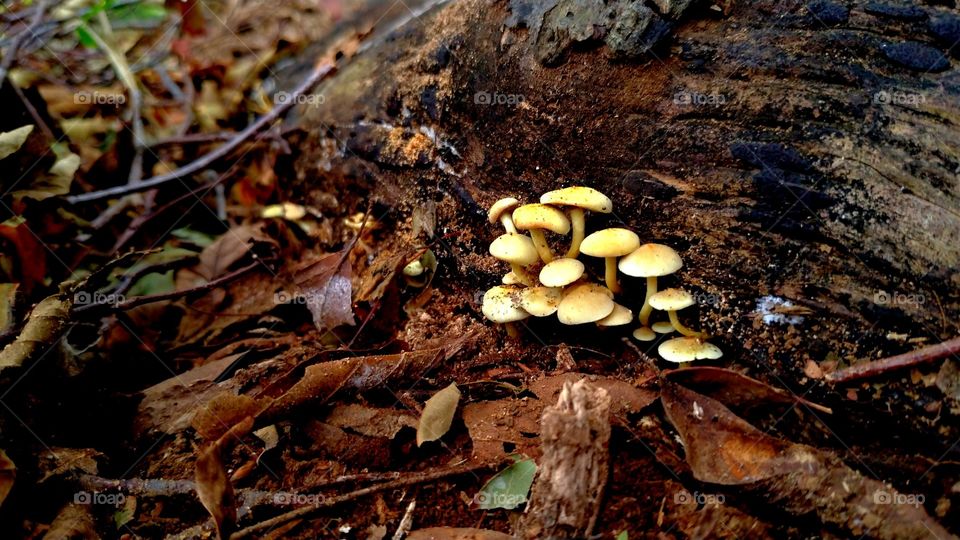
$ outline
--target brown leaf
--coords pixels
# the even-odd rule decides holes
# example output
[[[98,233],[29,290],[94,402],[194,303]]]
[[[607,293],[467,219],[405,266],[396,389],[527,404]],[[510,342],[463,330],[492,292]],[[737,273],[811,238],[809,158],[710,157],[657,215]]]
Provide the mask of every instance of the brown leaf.
[[[357,404],[337,405],[330,413],[324,421],[328,424],[369,436],[393,439],[399,431],[405,427],[416,429],[418,421],[415,417],[397,409],[375,408]]]
[[[425,442],[437,440],[449,431],[458,406],[461,394],[455,383],[451,383],[450,385],[439,391],[426,401],[419,420],[416,439],[419,447]]]
[[[12,460],[8,457],[4,451],[0,449],[0,507],[1,507],[13,486],[16,476],[16,467]]]
[[[511,535],[491,530],[471,528],[433,527],[411,531],[406,538],[409,540],[516,540]]]
[[[230,429],[248,416],[255,417],[264,409],[264,402],[243,394],[238,395],[227,393],[223,393],[213,398],[197,411],[191,423],[199,435],[205,439],[214,439],[224,436]]]
[[[693,475],[700,481],[726,485],[740,485],[744,491],[753,493],[758,499],[796,516],[807,516],[813,513],[825,524],[844,529],[850,536],[889,539],[904,538],[953,537],[926,513],[916,494],[903,494],[886,484],[866,477],[850,468],[834,455],[815,448],[770,437],[735,415],[718,401],[673,383],[663,381],[661,399],[668,418],[680,434]]]
[[[70,302],[59,295],[54,295],[41,300],[31,312],[27,321],[18,337],[0,352],[0,370],[11,367],[19,367],[29,360],[33,359],[39,352],[55,343],[65,330],[71,306]]]
[[[745,411],[772,403],[800,404],[825,413],[832,413],[831,409],[804,399],[732,370],[717,367],[703,366],[664,371],[663,376],[668,379],[705,395],[712,397],[737,410]]]
[[[233,532],[236,520],[236,504],[233,489],[222,461],[224,452],[230,448],[241,436],[249,432],[255,420],[250,416],[236,424],[218,440],[199,450],[196,462],[195,478],[198,497],[213,518],[217,528],[218,538],[225,539]]]
[[[299,289],[298,293],[304,300],[313,317],[314,324],[321,331],[331,329],[344,324],[353,326],[354,322],[352,300],[351,267],[346,261],[345,252],[327,254],[316,260],[306,262],[293,270],[294,280]]]
[[[502,457],[514,452],[536,457],[540,455],[540,443],[539,439],[541,416],[546,404],[556,403],[564,384],[585,379],[593,386],[602,388],[608,392],[612,400],[611,409],[615,417],[623,418],[625,414],[640,411],[656,400],[659,394],[651,390],[636,387],[629,383],[612,377],[601,377],[577,373],[566,373],[540,379],[530,384],[530,388],[539,399],[526,398],[522,399],[509,398],[468,404],[463,409],[463,419],[473,442],[474,457],[483,460]]]

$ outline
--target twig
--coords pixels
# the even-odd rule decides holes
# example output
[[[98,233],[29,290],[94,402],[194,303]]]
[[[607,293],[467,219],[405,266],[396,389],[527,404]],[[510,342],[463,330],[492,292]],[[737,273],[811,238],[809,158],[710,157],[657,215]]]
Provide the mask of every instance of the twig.
[[[830,382],[837,383],[850,381],[878,375],[902,368],[915,366],[924,363],[933,361],[960,353],[960,336],[946,341],[909,352],[879,360],[845,368],[826,375],[825,379]]]
[[[235,532],[229,540],[238,540],[268,530],[295,519],[303,518],[323,508],[330,507],[374,493],[459,475],[490,467],[496,466],[499,462],[469,465],[462,467],[454,467],[443,470],[424,473],[413,474],[400,479],[371,486],[338,496],[321,498],[315,505],[302,507],[279,515]]]
[[[48,0],[41,0],[36,7],[36,11],[26,28],[17,34],[14,38],[6,52],[0,65],[0,88],[2,88],[8,72],[17,56],[18,51],[27,38],[34,35],[33,31],[42,21],[46,11]]]
[[[317,65],[308,77],[302,82],[290,93],[290,97],[282,103],[278,104],[269,112],[240,132],[229,141],[187,165],[166,174],[152,177],[136,184],[119,186],[103,190],[70,196],[65,199],[70,203],[75,204],[82,203],[117,197],[125,194],[147,190],[171,181],[183,178],[208,167],[213,163],[229,154],[243,142],[275,120],[298,101],[298,97],[306,92],[316,84],[335,71],[334,65],[326,62]]]
[[[115,304],[103,303],[94,303],[75,307],[73,312],[78,314],[93,311],[115,312],[128,310],[145,304],[174,299],[197,292],[209,290],[233,280],[252,270],[263,263],[259,259],[249,265],[199,286],[187,289],[135,297]]]

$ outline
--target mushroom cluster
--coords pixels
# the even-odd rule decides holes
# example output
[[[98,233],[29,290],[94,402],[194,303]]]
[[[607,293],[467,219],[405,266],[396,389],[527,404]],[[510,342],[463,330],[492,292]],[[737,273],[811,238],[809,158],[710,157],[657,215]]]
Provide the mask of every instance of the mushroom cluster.
[[[669,246],[653,243],[642,244],[637,234],[625,228],[609,228],[586,234],[585,212],[611,213],[614,207],[611,199],[597,190],[582,185],[551,191],[542,195],[539,203],[521,205],[515,197],[498,199],[488,210],[490,224],[500,223],[506,231],[491,243],[489,250],[494,257],[509,264],[511,271],[502,278],[502,285],[493,286],[483,295],[482,312],[487,319],[506,326],[508,334],[516,337],[517,331],[513,323],[531,317],[547,317],[555,314],[562,324],[571,325],[593,323],[600,327],[629,325],[634,320],[633,311],[615,300],[615,295],[622,292],[617,273],[646,279],[646,294],[638,315],[640,326],[632,333],[635,339],[652,342],[660,334],[680,333],[681,337],[666,340],[659,345],[658,352],[666,360],[676,362],[719,358],[723,355],[718,347],[706,341],[707,334],[689,328],[680,322],[677,312],[696,303],[693,295],[683,289],[673,288],[658,290],[658,278],[677,272],[683,266],[679,254]],[[586,267],[578,258],[580,254],[604,259],[603,283],[590,282]],[[571,242],[563,255],[558,256],[548,241],[546,231],[562,235],[572,232]],[[654,310],[666,312],[667,320],[650,323]]]

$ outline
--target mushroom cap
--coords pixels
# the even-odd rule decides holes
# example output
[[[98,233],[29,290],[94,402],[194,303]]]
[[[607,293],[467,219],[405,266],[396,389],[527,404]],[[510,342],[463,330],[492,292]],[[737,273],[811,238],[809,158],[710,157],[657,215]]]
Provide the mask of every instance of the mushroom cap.
[[[613,311],[607,316],[597,321],[597,326],[616,326],[625,325],[631,323],[633,319],[633,312],[628,308],[617,303],[616,302]]]
[[[664,341],[658,348],[658,353],[666,360],[673,362],[680,363],[703,359],[717,359],[722,357],[722,352],[718,347],[699,338],[693,337],[680,337]]]
[[[519,205],[518,199],[511,197],[503,198],[495,202],[490,208],[488,212],[488,218],[490,223],[497,223],[501,215]]]
[[[636,233],[624,228],[610,228],[598,231],[586,236],[580,246],[580,251],[586,255],[597,257],[619,257],[635,251],[640,245],[639,238]]]
[[[668,334],[676,331],[672,324],[668,321],[659,321],[655,322],[651,325],[652,330],[656,333],[663,334]]]
[[[515,273],[511,271],[503,276],[502,280],[501,280],[504,285],[521,285],[523,284],[519,277]]]
[[[411,277],[416,277],[422,275],[426,269],[420,259],[417,259],[410,262],[404,267],[402,271],[404,275]]]
[[[674,273],[682,267],[682,261],[678,253],[667,245],[648,243],[640,246],[631,253],[620,259],[618,266],[619,270],[625,274],[636,277],[657,277]]]
[[[614,309],[613,293],[602,285],[591,283],[584,283],[572,287],[566,290],[557,312],[558,320],[564,324],[571,325],[588,323],[597,321],[609,315]]]
[[[606,213],[612,212],[613,206],[612,200],[602,193],[592,188],[584,186],[574,186],[551,191],[546,193],[541,196],[540,201],[543,204],[548,204],[578,207],[597,212]]]
[[[545,317],[551,315],[556,312],[562,300],[562,288],[556,287],[530,287],[520,290],[520,307],[532,315],[538,317]]]
[[[490,254],[500,260],[515,264],[524,265],[529,265],[539,260],[539,256],[532,240],[528,236],[516,233],[506,233],[496,238],[491,244],[489,248]]]
[[[485,317],[490,320],[497,323],[504,323],[518,321],[528,318],[531,315],[519,306],[519,293],[521,289],[515,287],[501,286],[495,286],[484,293],[481,310]]]
[[[556,208],[542,204],[528,204],[516,208],[513,213],[513,217],[514,225],[519,229],[525,230],[534,229],[545,229],[560,234],[566,234],[569,232],[571,225],[569,220],[564,213]]]
[[[585,268],[582,262],[574,258],[568,258],[564,257],[555,259],[545,265],[541,270],[539,275],[539,279],[542,284],[549,287],[562,287],[574,282],[584,274]]]
[[[676,288],[667,288],[652,295],[649,300],[650,305],[655,309],[667,311],[676,311],[694,305],[695,300],[692,294],[684,290]]]
[[[653,330],[647,327],[640,327],[633,331],[632,335],[636,339],[640,341],[652,341],[656,339],[656,335]]]

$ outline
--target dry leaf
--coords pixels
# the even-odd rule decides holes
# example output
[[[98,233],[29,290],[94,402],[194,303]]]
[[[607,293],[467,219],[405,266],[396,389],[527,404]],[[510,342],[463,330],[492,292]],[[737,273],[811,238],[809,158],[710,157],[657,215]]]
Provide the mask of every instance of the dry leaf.
[[[35,127],[30,124],[7,132],[0,133],[0,159],[3,159],[19,150]]]
[[[680,434],[694,477],[701,481],[726,485],[738,485],[779,510],[800,516],[815,514],[824,524],[844,529],[848,536],[888,539],[937,537],[950,538],[950,534],[927,514],[921,504],[891,504],[897,501],[910,501],[912,496],[900,493],[887,484],[866,477],[850,468],[834,455],[809,446],[792,443],[769,436],[735,415],[718,401],[664,380],[661,391],[661,400],[668,418]]]
[[[417,432],[417,445],[421,446],[424,442],[436,441],[449,431],[458,406],[461,394],[455,383],[451,383],[450,385],[436,393],[426,401],[419,422]]]
[[[16,339],[5,347],[0,353],[0,370],[12,367],[19,367],[32,358],[42,350],[51,345],[59,339],[64,331],[68,320],[71,303],[57,295],[53,295],[41,300],[31,312],[23,329]]]
[[[413,531],[407,536],[407,540],[516,540],[512,535],[490,530],[471,528],[433,527]]]
[[[224,453],[243,435],[252,429],[254,421],[253,417],[248,417],[235,425],[218,440],[199,450],[196,462],[195,478],[198,497],[213,518],[217,528],[218,538],[225,539],[233,532],[236,520],[236,504],[233,489],[222,461]]]
[[[399,431],[405,427],[416,429],[418,421],[415,417],[396,409],[370,407],[358,404],[337,405],[330,413],[324,421],[328,424],[369,436],[393,439]]]
[[[735,410],[748,411],[756,407],[765,406],[771,403],[800,404],[825,413],[832,413],[831,409],[809,401],[732,370],[715,367],[705,366],[703,367],[692,367],[662,372],[665,378],[718,400]]]
[[[0,507],[1,507],[13,486],[16,475],[16,467],[12,460],[8,457],[4,451],[0,449]]]
[[[346,259],[344,252],[325,254],[320,259],[306,263],[293,271],[295,282],[299,289],[298,293],[304,300],[313,317],[313,321],[319,331],[328,330],[341,325],[354,325],[352,302],[351,268]]]

